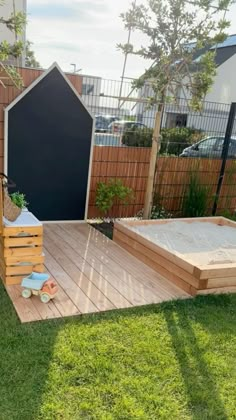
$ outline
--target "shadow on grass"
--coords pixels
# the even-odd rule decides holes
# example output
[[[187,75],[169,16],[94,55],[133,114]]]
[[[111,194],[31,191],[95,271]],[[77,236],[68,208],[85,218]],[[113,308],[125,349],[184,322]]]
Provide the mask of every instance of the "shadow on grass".
[[[222,401],[216,386],[211,369],[205,359],[204,350],[200,344],[195,332],[191,324],[191,313],[180,304],[180,306],[176,305],[173,310],[163,311],[167,323],[168,331],[172,341],[172,344],[185,386],[188,405],[193,419],[219,419],[223,420],[228,418]],[[217,310],[217,305],[222,306],[222,302],[221,297],[213,297],[208,297],[200,298],[195,301],[196,307],[200,312],[205,305],[205,322],[203,322],[204,328],[207,326],[207,319],[211,325],[212,320],[208,318],[207,310],[212,306],[212,310]],[[230,302],[230,297],[223,297],[223,301]],[[186,303],[188,307],[190,302]],[[200,314],[200,323],[202,324]]]
[[[49,366],[52,356],[54,344],[60,325],[58,322],[27,324],[22,325],[18,319],[3,286],[0,283],[0,408],[0,418],[12,420],[29,420],[38,418],[38,414],[40,409],[42,396],[47,379]]]
[[[146,381],[146,364],[150,369],[148,357],[158,358],[158,342],[163,340],[156,323],[162,327],[165,334],[167,323],[168,335],[172,341],[171,358],[174,350],[186,390],[186,396],[192,419],[227,419],[226,413],[213,379],[209,366],[205,360],[202,344],[196,336],[192,326],[198,323],[209,329],[211,335],[218,334],[229,324],[229,332],[233,334],[236,316],[236,297],[210,297],[118,311],[114,311],[96,315],[83,316],[65,320],[58,320],[21,325],[4,289],[0,284],[0,419],[19,420],[37,420],[47,413],[47,418],[67,418],[63,411],[66,407],[68,394],[78,405],[80,400],[74,397],[80,395],[81,403],[88,403],[91,409],[90,418],[106,418],[107,405],[104,409],[104,417],[92,417],[101,393],[106,391],[94,390],[98,379],[104,382],[103,372],[107,373],[107,386],[112,387],[113,383],[110,374],[116,359],[119,368],[119,359],[125,371],[132,379],[129,384],[133,384],[132,370],[126,372],[127,363],[140,372],[139,361],[144,364],[144,371]],[[141,342],[143,327],[150,331],[149,340],[154,340],[152,352],[146,357]],[[123,376],[116,386],[116,391],[123,396],[127,391],[122,386]],[[130,351],[135,346],[136,360],[134,364],[130,361]],[[77,407],[73,405],[71,418],[87,418],[77,415]],[[122,339],[127,343],[128,355],[125,348],[117,348]],[[106,368],[110,356],[113,351],[115,359],[110,360],[110,370]],[[54,367],[54,377],[50,377],[50,365]],[[74,394],[75,390],[80,390],[83,394]],[[156,363],[153,363],[153,372],[156,372]],[[46,398],[50,389],[52,398]],[[128,337],[123,337],[125,327]],[[156,375],[152,388],[155,389]],[[162,367],[168,369],[167,362]],[[102,343],[108,341],[107,347]],[[145,319],[151,317],[146,324]],[[63,340],[58,338],[64,334]],[[64,371],[64,377],[60,376]],[[81,384],[84,379],[85,385]],[[62,389],[59,393],[60,385]]]

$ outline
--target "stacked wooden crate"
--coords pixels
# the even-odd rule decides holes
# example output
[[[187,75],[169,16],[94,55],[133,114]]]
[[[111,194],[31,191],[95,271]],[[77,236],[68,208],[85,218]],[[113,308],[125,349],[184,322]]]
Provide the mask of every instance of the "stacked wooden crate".
[[[11,223],[3,219],[2,231],[0,241],[0,275],[5,285],[11,285],[20,284],[23,278],[32,273],[32,271],[43,272],[44,270],[44,258],[42,246],[43,246],[43,225],[35,218],[33,214],[26,211],[23,211],[16,221]]]

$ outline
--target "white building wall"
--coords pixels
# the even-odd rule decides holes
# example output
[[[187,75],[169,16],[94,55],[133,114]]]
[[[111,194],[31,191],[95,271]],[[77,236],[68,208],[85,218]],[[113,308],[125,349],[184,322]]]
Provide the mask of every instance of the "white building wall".
[[[214,83],[210,91],[206,96],[204,110],[201,114],[195,113],[188,109],[187,106],[181,106],[167,105],[165,114],[163,117],[163,126],[165,126],[168,119],[168,113],[179,114],[187,114],[187,126],[198,129],[210,134],[217,133],[224,134],[226,129],[229,112],[229,106],[231,102],[236,102],[236,54],[233,56],[219,67],[218,68]],[[149,127],[153,128],[156,109],[149,109],[145,109],[145,105],[141,104],[138,108],[137,116]],[[151,96],[150,88],[146,87],[140,93],[140,97],[144,97],[147,93]],[[190,99],[189,93],[181,91],[181,98]],[[185,103],[184,99],[180,101],[181,105]]]
[[[170,115],[174,115],[183,114],[187,115],[187,127],[196,129],[197,130],[201,130],[206,133],[211,135],[216,134],[224,134],[226,130],[229,112],[230,107],[222,106],[218,106],[216,110],[215,104],[211,103],[207,103],[204,110],[200,113],[194,112],[190,110],[186,107],[178,107],[174,105],[167,105],[162,119],[162,127],[168,127],[169,129],[168,123]],[[146,110],[143,114],[142,122],[149,128],[154,128],[156,109],[152,108],[151,110]]]
[[[14,3],[15,5],[15,11],[18,12],[26,13],[27,9],[26,8],[26,0],[5,0],[4,4],[0,6],[0,15],[4,18],[9,18],[14,12]],[[7,30],[6,25],[0,24],[0,42],[4,41],[4,40],[12,44],[15,42],[15,34],[8,29]],[[19,38],[21,40],[25,43],[26,41],[26,31],[24,30],[22,34]],[[23,57],[19,64],[20,66],[24,66],[25,62],[25,57]]]
[[[212,87],[210,92],[207,94],[206,99],[207,101],[224,103],[228,104],[236,101],[236,54],[220,66],[218,68],[213,87]]]
[[[221,103],[229,104],[236,101],[236,54],[233,56],[224,63],[217,68],[217,73],[214,79],[214,83],[210,89],[209,93],[206,96],[205,101]],[[186,89],[182,89],[180,95],[181,98],[185,98],[190,99],[190,94]],[[187,78],[184,82],[184,84],[187,83]]]
[[[220,135],[220,136],[224,135],[226,130],[229,112],[225,111],[217,111],[213,109],[197,114],[188,114],[187,123],[187,127],[192,128],[203,131],[207,135]]]

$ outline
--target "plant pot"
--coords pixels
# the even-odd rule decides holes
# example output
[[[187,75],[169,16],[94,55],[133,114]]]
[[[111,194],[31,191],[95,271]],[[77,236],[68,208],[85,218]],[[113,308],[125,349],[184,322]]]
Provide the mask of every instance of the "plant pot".
[[[17,206],[13,203],[7,191],[5,189],[4,191],[4,195],[3,210],[3,214],[6,219],[12,222],[13,222],[20,216],[22,209]]]

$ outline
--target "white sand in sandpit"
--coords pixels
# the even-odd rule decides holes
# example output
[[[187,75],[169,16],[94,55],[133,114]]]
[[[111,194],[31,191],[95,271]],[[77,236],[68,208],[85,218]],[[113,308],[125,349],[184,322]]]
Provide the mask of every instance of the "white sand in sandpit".
[[[139,234],[155,243],[159,246],[185,259],[185,260],[198,265],[204,265],[225,264],[236,263],[236,229],[228,226],[219,226],[215,224],[206,222],[195,222],[191,223],[179,222],[178,221],[165,224],[155,225],[156,224],[146,225],[132,226],[131,229]]]

